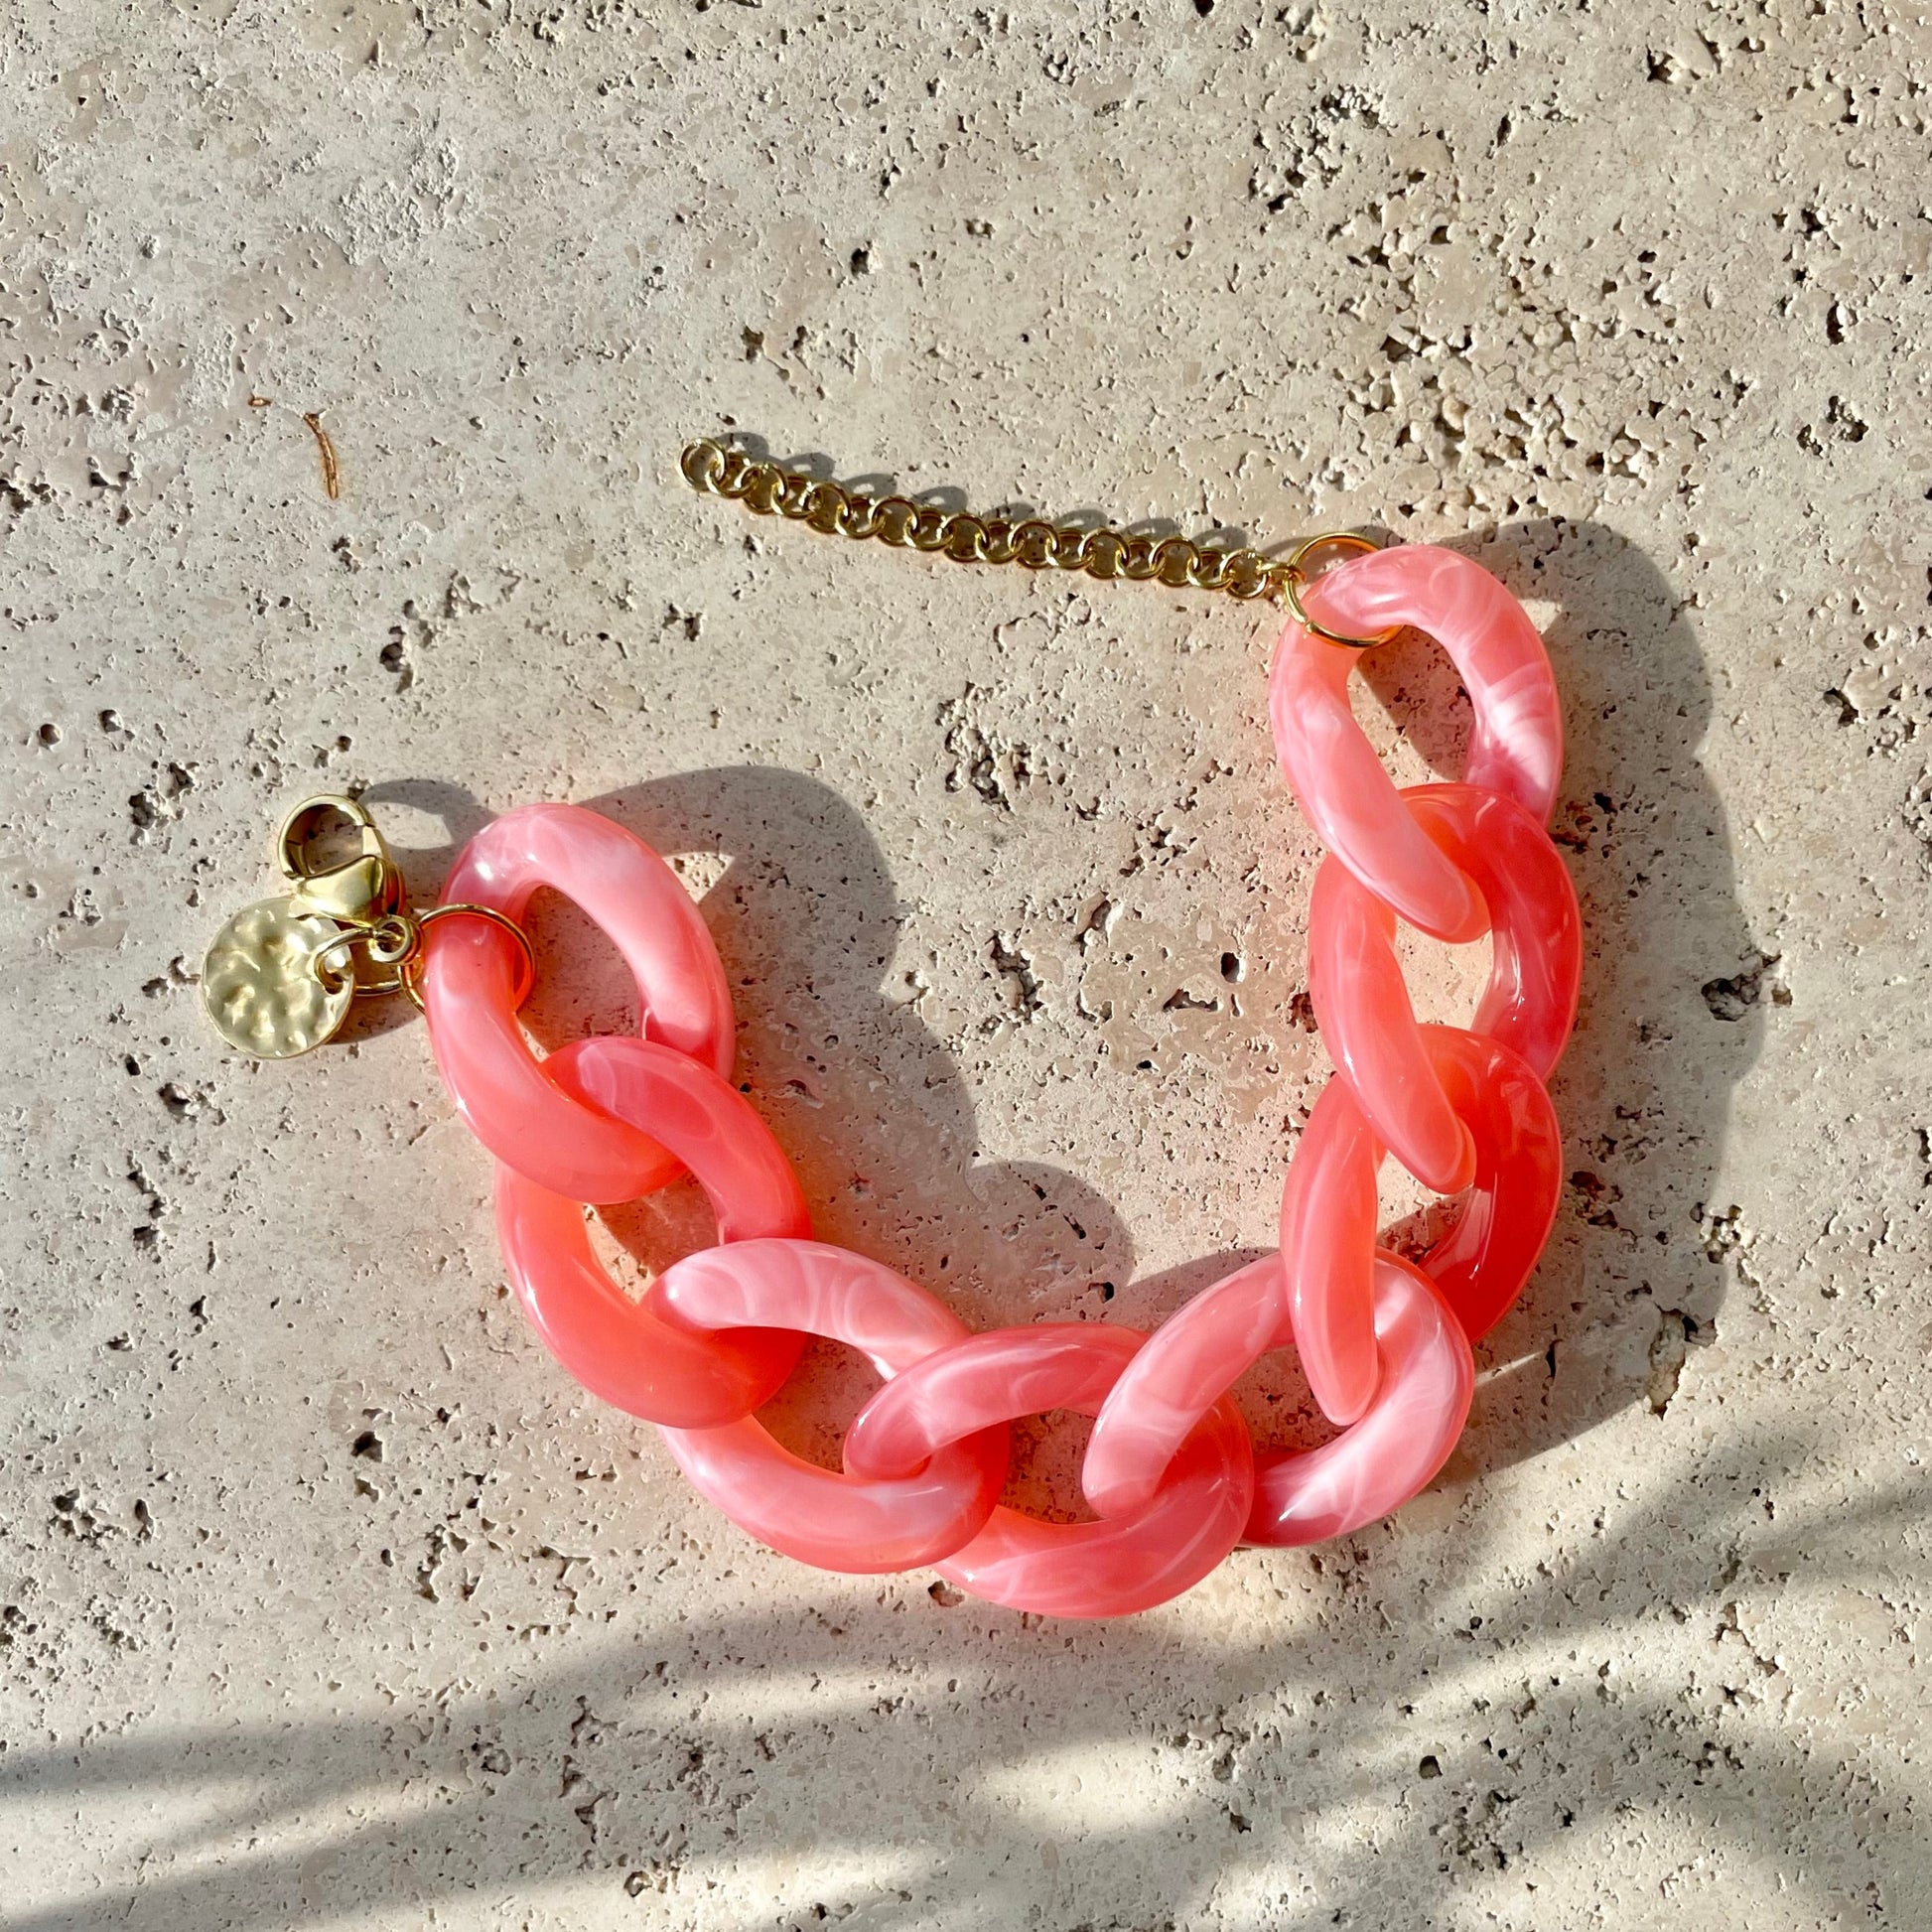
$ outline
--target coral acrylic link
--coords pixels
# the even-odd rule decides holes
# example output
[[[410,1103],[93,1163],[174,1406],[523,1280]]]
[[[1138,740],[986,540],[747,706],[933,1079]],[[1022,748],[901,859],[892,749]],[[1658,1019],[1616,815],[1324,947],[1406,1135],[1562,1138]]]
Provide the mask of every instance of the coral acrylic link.
[[[728,1076],[735,1053],[735,1021],[721,963],[697,909],[669,867],[640,840],[609,820],[569,805],[533,804],[507,812],[469,842],[445,886],[444,899],[487,906],[516,922],[540,885],[569,897],[609,935],[632,973],[640,1005],[640,1033]],[[526,1041],[503,991],[515,957],[504,933],[479,921],[439,927],[426,945],[424,996],[437,1063],[463,1117],[490,1153],[556,1193],[606,1205],[653,1192],[682,1172],[679,1162],[642,1131],[571,1096],[548,1075]]]

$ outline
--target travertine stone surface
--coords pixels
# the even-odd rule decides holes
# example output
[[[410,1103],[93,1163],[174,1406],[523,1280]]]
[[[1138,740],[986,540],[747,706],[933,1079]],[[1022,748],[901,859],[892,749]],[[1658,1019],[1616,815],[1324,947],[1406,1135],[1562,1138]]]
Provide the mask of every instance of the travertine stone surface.
[[[8,1052],[0,1286],[0,1914],[7,1927],[955,1928],[1913,1928],[1929,1921],[1928,1144],[1932,26],[1912,2],[1344,5],[1218,0],[897,8],[657,0],[27,0],[0,25],[0,566]],[[532,797],[590,801],[680,857],[739,986],[743,1080],[798,1166],[824,1230],[914,1274],[978,1323],[1050,1315],[1149,1322],[1272,1237],[1281,1174],[1326,1063],[1300,1002],[1312,838],[1272,770],[1262,712],[1268,625],[1232,603],[938,565],[748,520],[676,483],[679,443],[724,425],[852,477],[1285,541],[1334,521],[1465,545],[1528,600],[1558,661],[1573,742],[1559,818],[1593,946],[1581,1035],[1556,1083],[1573,1181],[1548,1263],[1487,1348],[1473,1428],[1443,1480],[1394,1522],[1315,1553],[1242,1554],[1184,1601],[1117,1627],[1038,1625],[909,1578],[842,1581],[764,1556],[688,1494],[649,1432],[573,1394],[504,1299],[480,1152],[452,1117],[406,1006],[308,1060],[251,1067],[202,1024],[193,979],[219,920],[266,888],[269,827],[304,790],[365,787],[423,893],[487,814]],[[1402,775],[1456,768],[1454,686],[1414,641],[1371,661],[1361,707]],[[542,918],[544,1039],[625,1024],[616,965],[558,908]],[[865,1378],[818,1358],[785,1426],[826,1454]],[[643,1267],[704,1236],[683,1198],[610,1217]],[[1289,1363],[1244,1392],[1258,1428],[1291,1436],[1304,1391]],[[1481,964],[1422,950],[1426,1006],[1457,1012]],[[1028,1493],[1068,1503],[1077,1436],[1053,1427]],[[330,499],[311,413],[339,453]]]

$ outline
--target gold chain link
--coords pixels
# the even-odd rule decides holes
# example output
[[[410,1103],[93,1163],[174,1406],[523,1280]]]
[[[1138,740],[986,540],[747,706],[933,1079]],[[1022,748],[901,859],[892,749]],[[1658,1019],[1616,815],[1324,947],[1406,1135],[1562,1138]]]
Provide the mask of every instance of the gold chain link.
[[[1182,537],[1129,533],[1113,527],[1087,528],[1032,517],[1020,519],[919,505],[900,495],[878,497],[702,439],[683,450],[680,471],[694,490],[742,502],[752,512],[799,521],[821,532],[938,555],[963,564],[1019,564],[1026,569],[1081,572],[1100,580],[1157,581],[1171,588],[1222,593],[1244,602],[1264,599],[1285,604],[1310,629],[1333,642],[1362,646],[1386,640],[1393,630],[1371,637],[1345,636],[1315,623],[1303,609],[1300,593],[1310,580],[1307,559],[1326,547],[1372,552],[1375,542],[1354,532],[1323,533],[1304,542],[1287,559],[1271,560],[1253,548],[1204,547]]]

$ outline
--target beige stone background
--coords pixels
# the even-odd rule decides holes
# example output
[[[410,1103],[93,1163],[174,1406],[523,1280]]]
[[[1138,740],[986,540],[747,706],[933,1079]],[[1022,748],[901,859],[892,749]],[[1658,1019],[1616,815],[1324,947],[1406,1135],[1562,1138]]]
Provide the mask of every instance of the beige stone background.
[[[1282,1928],[1920,1927],[1932,1921],[1927,1650],[1928,762],[1932,28],[1912,4],[1254,0],[878,7],[635,0],[25,0],[0,28],[0,550],[8,1043],[0,1375],[0,1925],[51,1927]],[[1582,1031],[1558,1082],[1571,1183],[1546,1265],[1488,1346],[1472,1427],[1444,1478],[1395,1520],[1314,1552],[1241,1553],[1185,1600],[1116,1626],[1042,1625],[907,1578],[841,1580],[766,1556],[685,1490],[650,1432],[574,1394],[505,1299],[480,1151],[454,1120],[407,1008],[293,1065],[250,1066],[204,1027],[193,982],[213,926],[265,887],[269,826],[306,790],[366,787],[423,894],[487,815],[533,797],[591,801],[679,856],[741,989],[742,1078],[799,1167],[824,1230],[910,1271],[979,1324],[1068,1315],[1151,1322],[1272,1236],[1281,1173],[1326,1061],[1297,1014],[1313,840],[1272,768],[1262,707],[1270,624],[1208,599],[940,566],[749,520],[677,484],[680,442],[726,426],[849,476],[1285,542],[1332,521],[1456,543],[1501,573],[1548,630],[1573,739],[1559,825],[1592,935]],[[1361,711],[1402,774],[1456,769],[1454,683],[1415,639],[1370,663]],[[556,907],[542,914],[541,1037],[625,1024],[613,958]],[[824,1453],[866,1384],[827,1351],[782,1422]],[[648,1268],[705,1234],[688,1200],[613,1214],[609,1236]],[[1245,1391],[1273,1440],[1309,1430],[1292,1363]],[[1022,1493],[1069,1507],[1077,1432],[1052,1426]],[[1464,1011],[1481,964],[1423,952],[1424,1006]],[[341,498],[326,497],[310,411],[340,450]]]

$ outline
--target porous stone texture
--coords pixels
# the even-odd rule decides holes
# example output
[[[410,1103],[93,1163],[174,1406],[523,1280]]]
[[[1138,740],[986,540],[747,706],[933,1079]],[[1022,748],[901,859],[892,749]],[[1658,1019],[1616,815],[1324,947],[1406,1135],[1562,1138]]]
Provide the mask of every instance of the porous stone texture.
[[[1919,1927],[1929,1923],[1927,968],[1932,27],[1909,0],[1588,5],[1221,0],[959,7],[624,0],[25,0],[0,32],[0,554],[8,1035],[0,1367],[0,1890],[7,1927],[1133,1928]],[[307,790],[361,791],[428,896],[459,841],[519,800],[587,801],[678,855],[732,971],[748,1092],[797,1165],[822,1229],[924,1281],[977,1325],[1051,1316],[1151,1323],[1272,1238],[1281,1176],[1327,1065],[1302,993],[1312,837],[1273,769],[1262,705],[1272,622],[1226,600],[939,564],[748,518],[679,484],[679,444],[726,428],[849,478],[1283,542],[1332,523],[1456,544],[1503,575],[1548,632],[1573,741],[1558,821],[1590,932],[1582,1032],[1556,1083],[1571,1181],[1547,1262],[1482,1353],[1473,1423],[1444,1478],[1396,1519],[1313,1552],[1240,1553],[1183,1601],[1111,1627],[1040,1623],[912,1577],[842,1580],[764,1554],[686,1490],[650,1430],[580,1396],[538,1347],[500,1280],[484,1157],[455,1119],[403,1003],[307,1060],[260,1067],[223,1048],[198,1012],[198,961],[226,912],[267,890],[271,823]],[[1360,711],[1401,776],[1456,770],[1461,717],[1440,657],[1412,638],[1367,661]],[[542,909],[539,1038],[627,1024],[622,975],[582,918]],[[779,1426],[827,1457],[869,1378],[822,1350]],[[708,1233],[683,1194],[606,1217],[641,1275]],[[1071,1510],[1078,1429],[1035,1427],[1022,1496]],[[1292,1362],[1243,1387],[1258,1433],[1313,1440]],[[1466,1012],[1481,960],[1414,949],[1423,1008]]]

